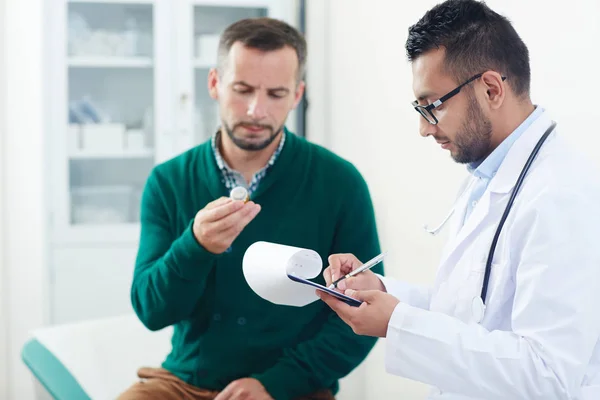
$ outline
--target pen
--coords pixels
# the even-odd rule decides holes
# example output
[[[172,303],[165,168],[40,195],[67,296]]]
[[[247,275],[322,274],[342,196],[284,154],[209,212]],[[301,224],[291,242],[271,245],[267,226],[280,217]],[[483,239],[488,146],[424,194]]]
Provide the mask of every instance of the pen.
[[[356,269],[338,279],[330,284],[328,288],[333,290],[339,282],[347,278],[352,277],[356,275],[373,267],[378,264],[382,261],[386,254],[385,252],[378,255],[365,263]]]

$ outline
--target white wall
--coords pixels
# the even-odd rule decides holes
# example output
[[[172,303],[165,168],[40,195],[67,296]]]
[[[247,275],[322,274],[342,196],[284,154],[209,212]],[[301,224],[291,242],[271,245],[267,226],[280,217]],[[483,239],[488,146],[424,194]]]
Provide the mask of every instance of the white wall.
[[[33,395],[30,374],[21,361],[20,354],[23,345],[28,337],[29,330],[44,325],[46,314],[46,277],[44,265],[45,260],[46,237],[43,190],[44,155],[42,94],[44,62],[42,58],[43,0],[5,0],[6,58],[6,131],[2,133],[4,140],[4,151],[2,157],[6,171],[3,190],[6,214],[3,220],[5,231],[5,275],[7,286],[9,347],[8,352],[8,363],[9,394],[8,399],[32,399]]]
[[[355,162],[369,182],[374,199],[383,246],[391,252],[387,265],[388,274],[415,282],[428,282],[432,279],[443,238],[428,238],[419,227],[424,222],[436,223],[444,216],[451,204],[457,182],[464,172],[430,141],[421,139],[417,133],[418,117],[409,104],[412,99],[410,67],[405,60],[403,47],[408,26],[413,23],[435,2],[428,0],[416,3],[385,0],[310,0],[308,5],[309,67],[310,137]],[[0,209],[12,211],[1,216],[4,229],[0,229],[0,282],[0,309],[0,328],[6,327],[1,313],[3,299],[10,319],[8,351],[2,347],[3,334],[0,329],[0,399],[32,399],[30,375],[20,361],[20,351],[30,329],[44,324],[46,320],[45,237],[43,191],[44,153],[42,95],[42,76],[43,0],[4,0],[8,18],[0,22],[9,40],[5,42],[5,71],[0,70],[0,79],[5,78],[7,102],[0,106],[0,168]],[[553,111],[563,134],[568,134],[591,156],[599,160],[600,133],[595,122],[596,106],[592,103],[600,91],[600,82],[594,78],[599,59],[596,49],[600,33],[597,20],[600,10],[597,0],[571,0],[567,9],[537,0],[488,0],[488,4],[509,15],[530,48],[533,72],[533,99]],[[383,340],[365,363],[344,382],[340,399],[419,399],[426,391],[423,385],[387,375],[383,368]],[[4,374],[8,372],[9,396],[2,392],[6,385]],[[535,17],[535,26],[526,22]]]
[[[329,42],[327,37],[330,33],[328,26],[330,19],[330,9],[328,0],[309,0],[307,4],[306,39],[308,43],[307,74],[307,81],[310,86],[307,90],[307,96],[310,102],[307,118],[307,132],[311,132],[310,140],[321,145],[327,146],[331,138],[325,134],[330,119],[328,117],[330,104],[328,94],[330,87],[328,83],[328,69],[330,55],[328,46]],[[363,363],[340,382],[340,390],[337,396],[338,400],[365,400],[365,395],[366,364]],[[315,114],[312,110],[319,110]]]
[[[392,253],[386,262],[387,274],[421,284],[432,281],[445,236],[431,238],[421,228],[423,223],[438,224],[450,208],[458,185],[465,173],[464,168],[453,163],[447,154],[430,140],[424,140],[417,134],[418,116],[409,104],[413,99],[410,65],[406,62],[404,47],[408,28],[438,1],[405,2],[386,0],[329,0],[320,5],[314,0],[308,3],[309,63],[326,65],[322,76],[309,64],[309,138],[330,148],[355,163],[369,183],[376,209],[378,224],[383,247]],[[552,5],[541,0],[488,0],[487,4],[509,17],[530,49],[532,69],[532,99],[552,112],[563,135],[567,135],[592,157],[599,161],[600,134],[595,118],[596,111],[593,102],[600,91],[600,83],[594,73],[600,59],[598,53],[600,5],[597,0],[578,0]],[[351,385],[365,391],[364,399],[422,399],[428,391],[425,385],[385,374],[383,352],[385,342],[381,340],[366,362],[364,388],[360,388],[361,381]],[[583,107],[588,101],[592,102],[587,110]]]
[[[7,387],[8,383],[7,352],[7,333],[8,319],[6,313],[6,295],[5,268],[4,229],[4,195],[5,191],[4,182],[4,175],[5,171],[4,162],[4,150],[5,108],[6,104],[5,99],[5,33],[4,2],[0,0],[0,398],[7,398],[8,394]]]

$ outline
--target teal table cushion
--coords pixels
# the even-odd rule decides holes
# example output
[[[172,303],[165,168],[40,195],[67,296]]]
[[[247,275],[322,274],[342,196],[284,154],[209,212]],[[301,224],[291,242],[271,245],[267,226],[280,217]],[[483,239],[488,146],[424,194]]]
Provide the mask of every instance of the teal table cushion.
[[[57,358],[45,347],[40,342],[35,339],[31,339],[25,344],[21,355],[24,362],[36,378],[56,400],[90,400],[90,398],[82,388],[77,381]]]

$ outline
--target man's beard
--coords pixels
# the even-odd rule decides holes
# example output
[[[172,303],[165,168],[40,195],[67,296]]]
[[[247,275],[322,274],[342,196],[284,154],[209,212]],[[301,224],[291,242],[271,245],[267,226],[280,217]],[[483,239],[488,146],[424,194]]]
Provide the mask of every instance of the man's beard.
[[[236,123],[233,127],[229,127],[224,121],[223,126],[227,134],[234,144],[239,148],[243,150],[250,151],[259,151],[264,149],[268,147],[277,137],[281,133],[283,129],[283,125],[276,130],[272,126],[268,125],[241,123]],[[244,126],[249,126],[260,127],[267,130],[271,133],[268,138],[259,143],[250,142],[243,138],[239,138],[235,136],[234,131],[239,128]]]
[[[483,111],[477,102],[474,96],[469,95],[469,105],[467,117],[460,132],[456,136],[454,143],[456,147],[456,153],[451,155],[455,162],[464,164],[479,161],[488,155],[491,145],[492,125],[490,120],[484,115]]]

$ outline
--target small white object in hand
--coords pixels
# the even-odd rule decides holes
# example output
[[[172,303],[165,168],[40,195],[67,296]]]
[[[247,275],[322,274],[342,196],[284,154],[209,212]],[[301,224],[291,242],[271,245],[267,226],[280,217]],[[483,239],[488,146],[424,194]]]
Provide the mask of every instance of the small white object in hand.
[[[249,199],[249,195],[247,189],[241,186],[236,186],[238,187],[233,188],[230,193],[230,198],[233,200],[237,200],[247,202]]]

